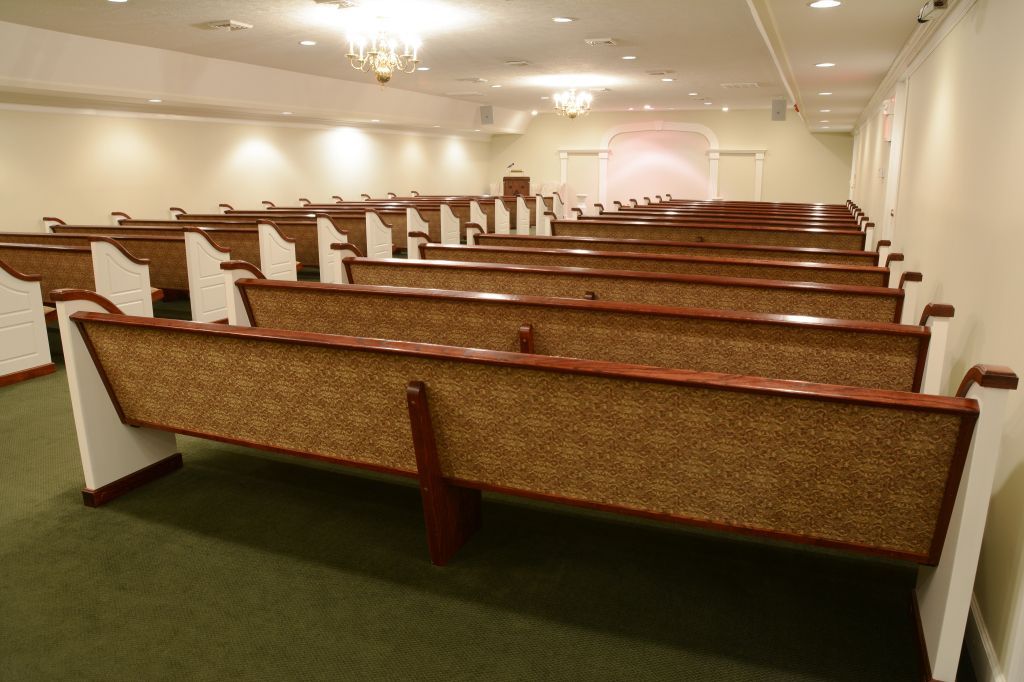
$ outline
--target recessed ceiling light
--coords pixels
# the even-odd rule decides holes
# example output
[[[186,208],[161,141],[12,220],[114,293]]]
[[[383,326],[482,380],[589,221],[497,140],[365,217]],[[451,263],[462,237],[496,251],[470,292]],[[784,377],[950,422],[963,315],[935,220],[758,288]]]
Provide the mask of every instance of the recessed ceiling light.
[[[819,92],[818,95],[821,96],[830,96],[834,93],[826,91],[824,92]]]
[[[298,43],[302,46],[314,46],[317,44],[316,41],[310,40],[303,40]]]
[[[431,127],[435,128],[439,128],[442,126],[438,125],[434,125]]]
[[[819,112],[822,113],[829,113],[833,110],[829,109],[820,109]]]
[[[816,67],[821,68],[830,68],[836,66],[836,64],[835,63],[827,62],[823,62],[815,64]]]
[[[724,112],[728,112],[729,111],[729,107],[727,106],[725,106],[720,109]]]
[[[827,8],[833,8],[841,5],[842,4],[840,0],[816,0],[809,3],[809,7],[818,9]]]
[[[676,79],[672,78],[666,77],[661,79],[663,83],[664,82],[672,82]]]
[[[421,67],[417,67],[417,71],[430,71],[430,67],[422,66]]]
[[[495,84],[490,86],[492,88],[500,88],[503,86],[499,84]]]
[[[125,3],[128,1],[126,0],[109,0],[110,2],[121,3]]]
[[[473,133],[474,132],[481,132],[481,130],[479,129],[474,129]]]
[[[161,99],[156,98],[147,100],[149,103],[154,103],[154,104],[158,103],[162,103],[164,101]]]
[[[576,19],[572,17],[563,17],[552,17],[552,21],[556,23],[570,23],[575,21]]]
[[[374,123],[378,123],[381,121],[378,119],[372,119],[371,122]]]
[[[532,110],[531,113],[532,116],[537,116],[539,113],[539,111],[537,110]]]
[[[828,123],[831,121],[827,120],[820,120],[819,123]]]
[[[652,110],[653,108],[654,107],[648,104],[646,104],[642,107],[646,110]]]
[[[548,96],[541,96],[540,100],[548,100],[551,98]]]
[[[289,111],[285,111],[281,113],[283,114],[281,115],[288,116],[293,115],[293,112]]]
[[[688,95],[694,97],[699,96],[699,93],[697,92],[689,92]]]
[[[634,107],[630,107],[629,106],[628,111],[634,111]]]
[[[634,55],[626,55],[621,58],[624,60],[634,60],[638,58]]]

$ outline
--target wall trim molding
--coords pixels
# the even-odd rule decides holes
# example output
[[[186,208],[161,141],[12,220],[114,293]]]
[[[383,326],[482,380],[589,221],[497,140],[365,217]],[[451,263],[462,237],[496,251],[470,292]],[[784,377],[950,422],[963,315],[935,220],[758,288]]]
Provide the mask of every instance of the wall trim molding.
[[[976,596],[972,593],[966,636],[966,644],[976,676],[979,682],[1007,682],[1007,678],[998,659],[991,637],[982,615]]]

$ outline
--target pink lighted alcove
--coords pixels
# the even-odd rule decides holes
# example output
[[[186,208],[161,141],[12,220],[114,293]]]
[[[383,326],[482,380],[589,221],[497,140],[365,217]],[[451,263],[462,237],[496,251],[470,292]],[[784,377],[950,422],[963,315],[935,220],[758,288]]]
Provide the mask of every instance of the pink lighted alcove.
[[[674,198],[693,199],[709,199],[709,163],[707,155],[710,145],[708,138],[699,133],[667,130],[647,130],[621,133],[614,136],[609,144],[608,198],[621,200],[670,193]]]

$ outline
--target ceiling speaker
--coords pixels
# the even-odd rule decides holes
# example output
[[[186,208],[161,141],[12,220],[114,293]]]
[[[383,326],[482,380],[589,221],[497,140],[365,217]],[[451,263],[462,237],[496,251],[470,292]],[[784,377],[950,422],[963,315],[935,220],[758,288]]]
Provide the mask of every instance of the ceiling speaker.
[[[485,124],[485,125],[494,123],[493,106],[488,105],[480,106],[480,116],[481,124]]]
[[[786,115],[787,103],[785,98],[782,97],[772,98],[772,121],[786,121]]]

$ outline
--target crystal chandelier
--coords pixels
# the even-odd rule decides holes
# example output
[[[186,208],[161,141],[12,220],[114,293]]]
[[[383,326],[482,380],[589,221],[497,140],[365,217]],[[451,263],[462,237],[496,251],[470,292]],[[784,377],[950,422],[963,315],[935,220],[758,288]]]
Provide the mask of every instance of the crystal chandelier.
[[[414,73],[419,62],[417,55],[419,45],[410,40],[404,41],[401,53],[399,53],[397,40],[381,32],[376,34],[369,42],[369,50],[364,40],[350,40],[349,52],[346,56],[354,69],[364,72],[372,72],[381,85],[388,83],[395,73]]]
[[[554,106],[558,115],[572,119],[589,114],[594,95],[587,91],[583,91],[577,92],[574,88],[554,95]]]

